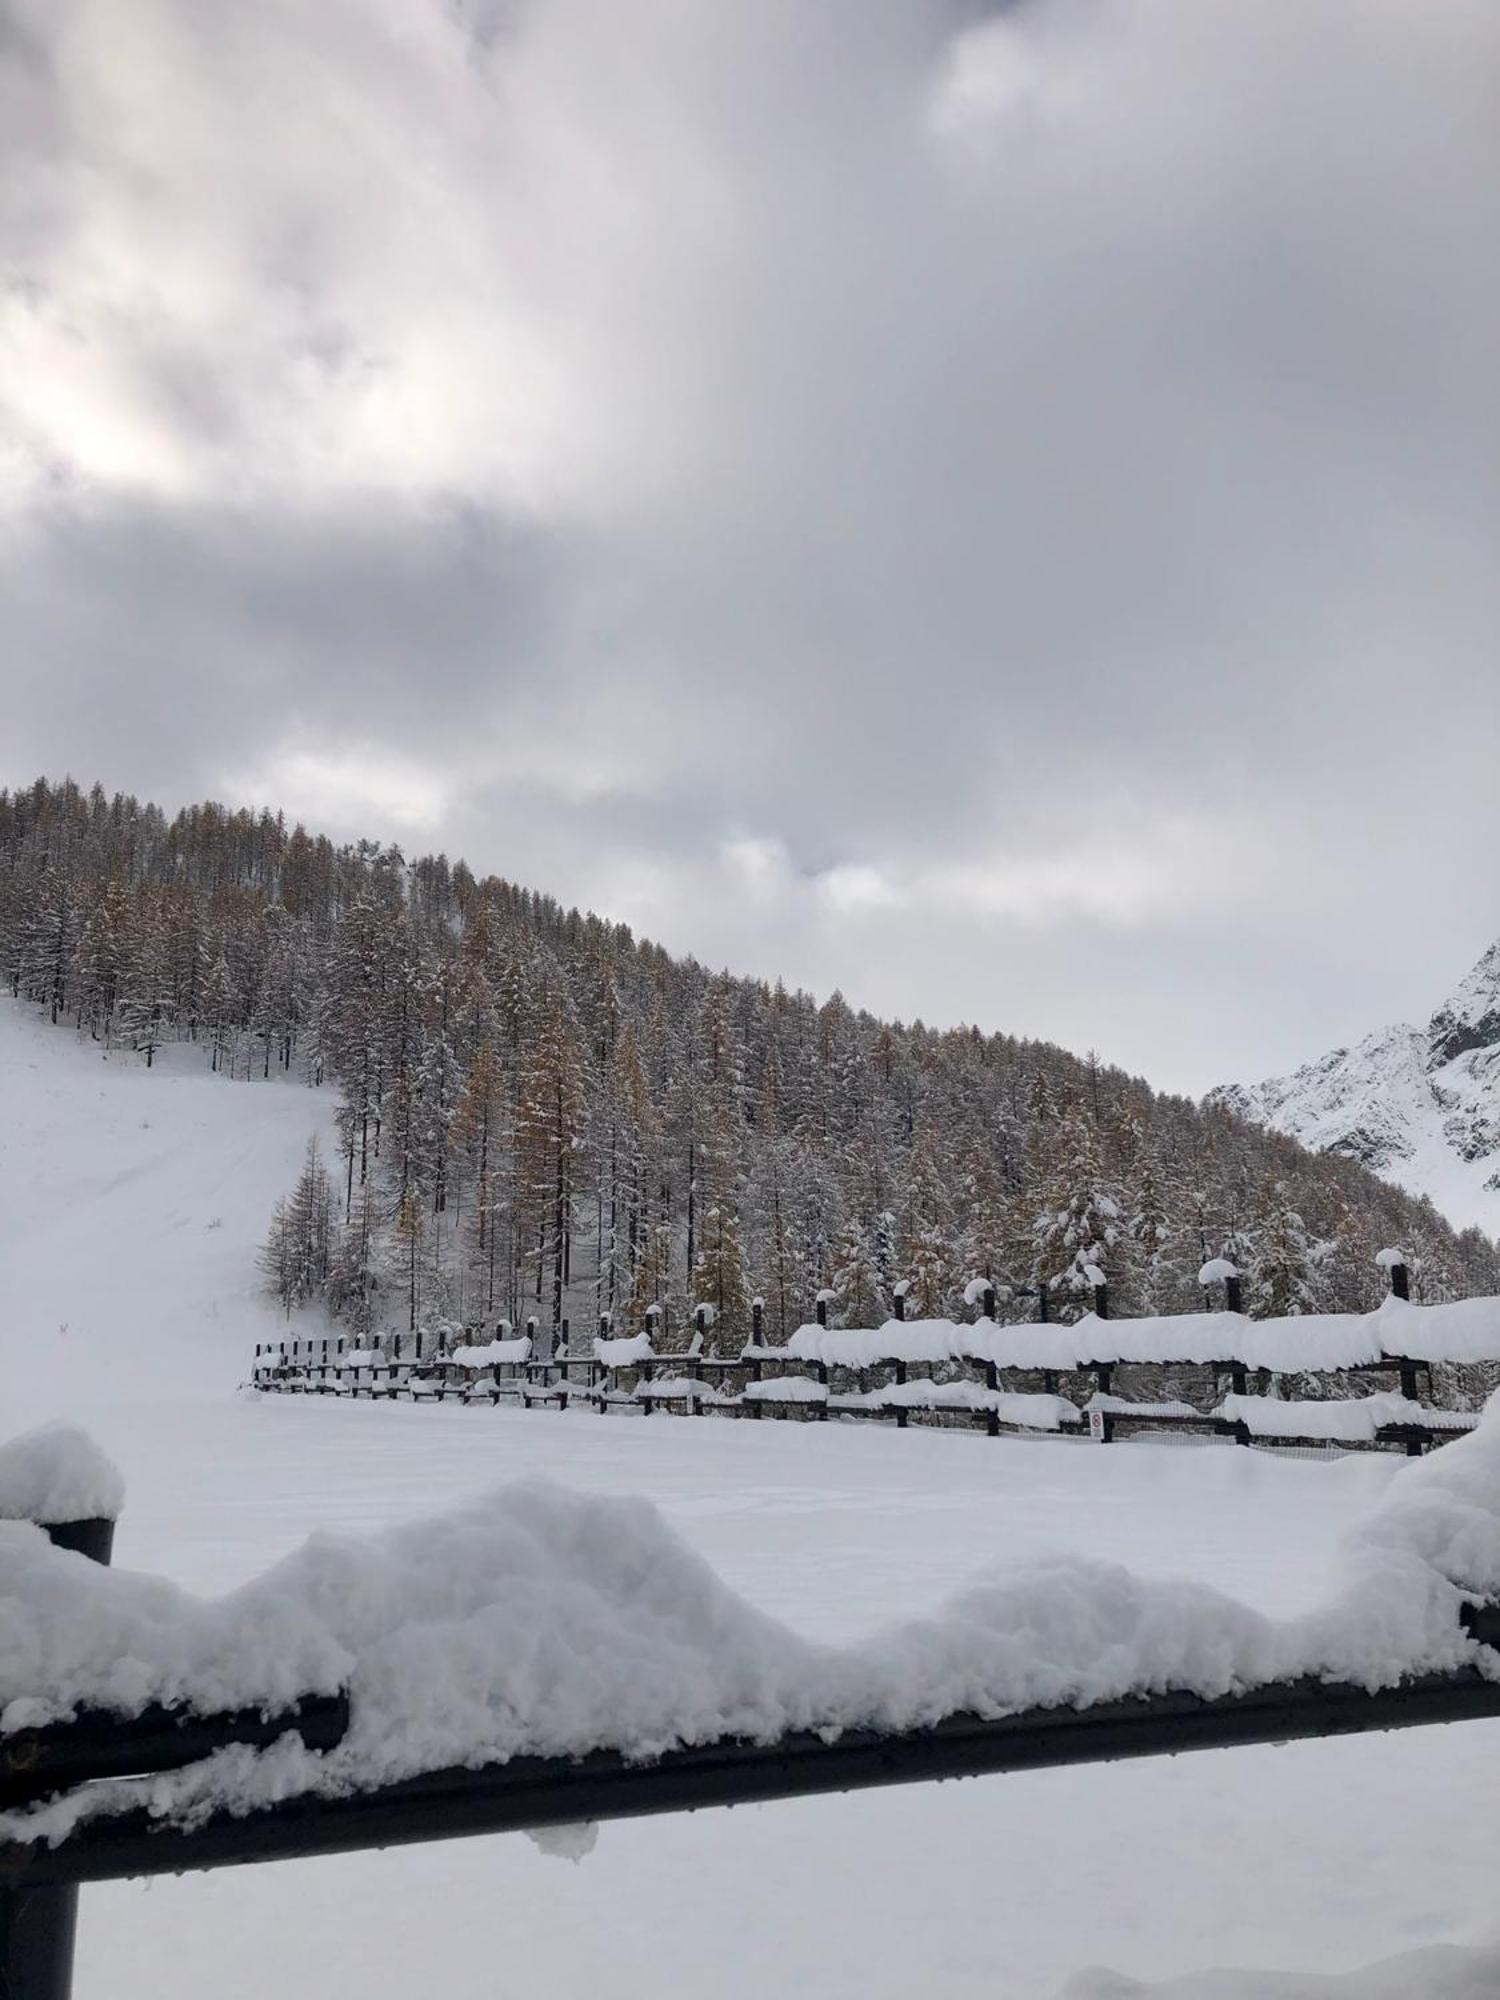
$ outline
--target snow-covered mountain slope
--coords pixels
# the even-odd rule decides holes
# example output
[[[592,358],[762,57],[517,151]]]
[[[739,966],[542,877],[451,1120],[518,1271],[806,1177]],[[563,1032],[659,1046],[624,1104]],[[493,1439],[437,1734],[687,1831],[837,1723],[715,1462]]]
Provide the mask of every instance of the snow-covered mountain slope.
[[[1423,1029],[1402,1025],[1375,1032],[1353,1047],[1337,1049],[1291,1074],[1250,1086],[1222,1085],[1209,1099],[1296,1138],[1311,1148],[1348,1154],[1412,1193],[1427,1194],[1455,1226],[1477,1225],[1500,1235],[1500,943],[1498,939]]]
[[[0,995],[0,1410],[15,1419],[23,1402],[44,1416],[68,1411],[77,1396],[107,1387],[112,1401],[124,1404],[230,1388],[243,1374],[256,1340],[276,1337],[278,1320],[258,1289],[256,1254],[275,1203],[293,1182],[309,1135],[328,1141],[334,1094],[291,1083],[235,1083],[209,1073],[205,1051],[183,1045],[161,1049],[149,1073],[140,1056],[120,1050],[110,1055],[48,1023],[44,1014]]]

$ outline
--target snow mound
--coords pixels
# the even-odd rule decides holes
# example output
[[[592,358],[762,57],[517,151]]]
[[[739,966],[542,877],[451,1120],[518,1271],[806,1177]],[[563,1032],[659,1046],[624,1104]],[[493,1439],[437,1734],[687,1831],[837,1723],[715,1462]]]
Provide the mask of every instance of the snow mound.
[[[29,1522],[45,1526],[88,1520],[117,1518],[124,1503],[124,1479],[116,1466],[83,1430],[57,1423],[31,1431],[0,1446],[0,1520]]]

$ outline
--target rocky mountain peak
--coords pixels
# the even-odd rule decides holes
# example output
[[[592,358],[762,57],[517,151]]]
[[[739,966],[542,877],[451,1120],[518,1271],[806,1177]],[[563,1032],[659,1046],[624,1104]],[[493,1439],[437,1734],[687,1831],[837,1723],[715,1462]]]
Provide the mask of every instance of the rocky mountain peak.
[[[1500,1234],[1500,943],[1497,939],[1422,1030],[1403,1023],[1378,1030],[1351,1047],[1336,1049],[1290,1074],[1253,1085],[1227,1085],[1209,1094],[1211,1100],[1321,1150],[1347,1154],[1413,1193],[1427,1194],[1452,1223]]]
[[[1500,939],[1495,940],[1453,995],[1434,1013],[1429,1028],[1430,1060],[1435,1065],[1443,1065],[1477,1049],[1500,1049]]]

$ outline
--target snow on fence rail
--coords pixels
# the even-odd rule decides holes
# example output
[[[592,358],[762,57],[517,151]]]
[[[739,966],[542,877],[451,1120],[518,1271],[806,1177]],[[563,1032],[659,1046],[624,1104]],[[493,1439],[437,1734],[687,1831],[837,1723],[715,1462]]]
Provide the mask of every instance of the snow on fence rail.
[[[0,1989],[12,2000],[64,2000],[77,1882],[949,1776],[1500,1714],[1500,1397],[1479,1426],[1440,1458],[1407,1468],[1384,1502],[1345,1537],[1330,1598],[1315,1610],[1277,1621],[1202,1585],[1143,1579],[1088,1558],[1050,1558],[970,1589],[944,1610],[854,1646],[814,1645],[740,1599],[642,1502],[577,1495],[541,1481],[507,1487],[454,1513],[360,1541],[326,1534],[217,1603],[82,1559],[59,1542],[70,1524],[0,1519]],[[53,1437],[0,1450],[0,1494],[17,1506],[80,1475],[105,1491],[78,1440]],[[37,1484],[36,1465],[52,1454],[59,1477]]]
[[[1397,1448],[1415,1456],[1472,1426],[1474,1404],[1500,1383],[1500,1298],[1415,1305],[1394,1290],[1374,1312],[1255,1320],[1231,1310],[1129,1320],[1089,1313],[1072,1324],[892,1319],[873,1329],[829,1328],[823,1298],[818,1321],[799,1327],[782,1347],[754,1338],[735,1356],[702,1353],[703,1311],[690,1348],[659,1350],[649,1332],[613,1338],[605,1321],[588,1354],[573,1353],[566,1319],[557,1354],[547,1357],[531,1336],[469,1343],[424,1359],[375,1348],[344,1352],[342,1342],[293,1341],[257,1349],[252,1386],[269,1391],[495,1403],[734,1416],[982,1425],[989,1433],[1088,1434],[1104,1443],[1148,1433],[1219,1437],[1246,1444]],[[1436,1402],[1434,1370],[1469,1376],[1452,1408]],[[1115,1371],[1129,1374],[1131,1394],[1121,1394]]]

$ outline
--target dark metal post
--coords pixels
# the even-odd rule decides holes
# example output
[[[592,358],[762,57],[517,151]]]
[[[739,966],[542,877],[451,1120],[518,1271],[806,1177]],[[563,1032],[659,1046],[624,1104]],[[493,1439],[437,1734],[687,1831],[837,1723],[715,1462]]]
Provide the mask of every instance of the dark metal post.
[[[992,1321],[996,1321],[996,1294],[992,1284],[986,1283],[981,1294],[981,1316]]]
[[[1108,1283],[1101,1282],[1093,1286],[1093,1295],[1094,1311],[1097,1317],[1102,1320],[1109,1317]]]
[[[763,1344],[763,1322],[764,1308],[762,1299],[758,1297],[752,1301],[752,1345],[758,1347]]]
[[[1402,1300],[1410,1300],[1409,1273],[1408,1267],[1404,1261],[1389,1263],[1388,1274],[1391,1295]]]
[[[1038,1304],[1038,1323],[1046,1324],[1049,1320],[1048,1295],[1045,1281],[1039,1281],[1037,1290]]]
[[[896,1290],[893,1299],[893,1316],[896,1322],[904,1322],[906,1295],[904,1290]]]
[[[70,2000],[77,1918],[78,1886],[73,1883],[0,1886],[0,1995],[6,2000]],[[97,1517],[42,1526],[52,1544],[107,1566],[111,1558],[115,1522],[112,1518]]]
[[[815,1301],[815,1311],[816,1323],[821,1327],[827,1328],[827,1301],[820,1295]]]
[[[1226,1309],[1233,1314],[1241,1314],[1243,1310],[1241,1278],[1237,1273],[1225,1278],[1225,1289]]]

